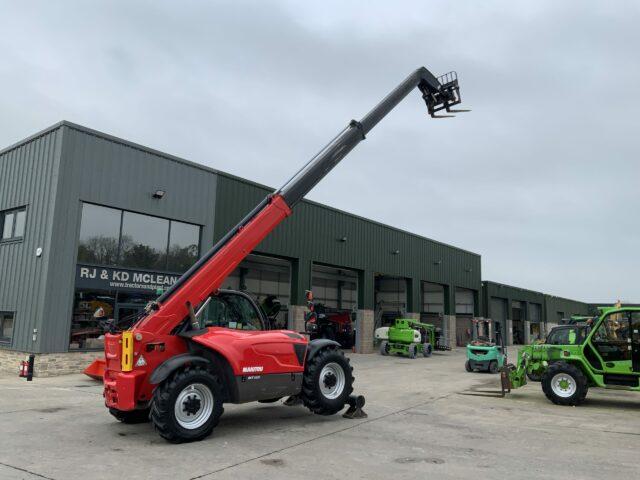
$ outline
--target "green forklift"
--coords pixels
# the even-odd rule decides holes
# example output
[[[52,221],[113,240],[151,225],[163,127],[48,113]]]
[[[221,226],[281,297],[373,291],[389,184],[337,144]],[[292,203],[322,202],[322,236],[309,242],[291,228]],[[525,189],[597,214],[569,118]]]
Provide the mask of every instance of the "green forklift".
[[[604,310],[599,317],[591,321],[587,328],[581,325],[574,325],[568,328],[575,330],[565,332],[558,330],[552,341],[527,346],[519,350],[516,364],[505,365],[501,379],[503,390],[517,389],[525,385],[530,374],[541,379],[542,390],[549,400],[556,404],[576,406],[584,401],[589,388],[601,388],[619,390],[640,391],[640,307],[618,307]]]
[[[466,347],[466,351],[467,359],[465,363],[465,368],[467,372],[488,372],[492,374],[498,373],[506,363],[507,353],[503,338],[500,332],[496,332],[496,342],[491,341],[488,337],[479,336],[479,320],[473,320],[474,338]]]
[[[413,319],[396,319],[390,327],[382,327],[376,330],[375,334],[375,338],[381,341],[379,347],[381,355],[400,355],[415,359],[420,352],[425,357],[430,357],[434,350],[450,350],[441,332],[432,324],[423,323]]]

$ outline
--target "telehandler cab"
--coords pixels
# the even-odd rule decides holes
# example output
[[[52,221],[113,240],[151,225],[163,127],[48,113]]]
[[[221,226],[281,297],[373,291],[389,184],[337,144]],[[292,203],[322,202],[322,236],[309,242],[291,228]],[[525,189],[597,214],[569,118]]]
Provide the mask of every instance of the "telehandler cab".
[[[338,413],[348,402],[352,407],[357,403],[351,395],[353,388],[352,368],[335,341],[324,339],[309,341],[297,332],[286,330],[265,330],[266,320],[260,308],[244,293],[219,289],[223,281],[253,249],[291,213],[294,206],[362,140],[366,134],[415,88],[419,89],[431,116],[437,118],[436,111],[454,112],[451,107],[461,102],[456,72],[437,78],[423,67],[413,72],[372,110],[359,121],[352,120],[338,135],[277,191],[267,196],[157,300],[148,304],[139,318],[125,331],[118,331],[118,325],[110,325],[111,332],[105,335],[104,395],[106,406],[117,419],[130,423],[151,420],[158,433],[170,442],[194,441],[207,437],[216,425],[223,411],[223,403],[268,402],[287,396],[297,397],[315,414],[326,415]]]
[[[527,377],[541,379],[542,389],[549,400],[558,405],[578,405],[584,401],[589,388],[601,388],[623,390],[640,391],[640,308],[622,307],[605,310],[589,329],[579,325],[570,326],[575,330],[571,336],[571,330],[562,335],[555,335],[544,344],[529,345],[519,350],[517,364],[508,364],[502,374],[503,384],[503,391],[518,388],[527,383]],[[563,344],[555,343],[564,338]]]

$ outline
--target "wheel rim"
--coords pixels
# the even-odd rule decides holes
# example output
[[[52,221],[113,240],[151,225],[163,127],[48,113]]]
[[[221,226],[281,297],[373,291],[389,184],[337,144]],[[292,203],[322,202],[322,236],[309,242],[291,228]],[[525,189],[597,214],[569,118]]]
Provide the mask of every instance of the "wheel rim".
[[[332,362],[327,364],[322,368],[319,379],[319,383],[320,389],[324,397],[330,399],[336,399],[342,394],[346,382],[345,373],[342,367],[338,363]]]
[[[212,414],[214,403],[214,397],[209,387],[200,383],[195,383],[187,386],[180,392],[176,400],[174,408],[174,412],[177,423],[184,428],[192,430],[200,427],[205,424]]]
[[[552,391],[558,396],[564,398],[568,398],[574,395],[576,391],[577,387],[576,383],[574,378],[569,375],[565,373],[558,373],[552,378],[551,385]]]

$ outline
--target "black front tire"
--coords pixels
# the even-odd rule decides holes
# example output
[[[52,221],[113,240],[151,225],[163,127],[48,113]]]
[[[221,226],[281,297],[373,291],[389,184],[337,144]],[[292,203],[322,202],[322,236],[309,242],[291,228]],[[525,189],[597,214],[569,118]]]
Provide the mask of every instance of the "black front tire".
[[[219,374],[201,366],[195,365],[176,372],[156,388],[153,398],[150,417],[156,431],[165,439],[173,443],[181,443],[201,440],[209,436],[217,424],[223,411],[224,388]],[[203,424],[186,427],[176,416],[175,409],[176,403],[187,388],[197,387],[202,392],[206,393],[207,388],[213,399],[208,399],[202,394],[199,401],[196,395],[190,399],[187,395],[185,402],[190,401],[194,402],[194,416],[198,414],[199,409],[208,410],[206,406],[210,403],[210,413],[203,420]]]
[[[305,367],[301,396],[304,405],[315,414],[324,415],[333,415],[343,409],[349,397],[353,391],[353,384],[354,378],[352,373],[353,369],[342,351],[335,347],[328,347],[316,353],[307,363]],[[335,375],[326,374],[332,369],[341,369],[344,376],[344,385],[341,391],[336,391],[335,396],[331,394],[327,395],[323,390],[337,380]]]
[[[150,408],[134,410],[130,411],[121,411],[113,408],[109,408],[109,412],[119,421],[126,424],[136,424],[145,423],[150,421]]]
[[[577,406],[583,402],[588,392],[588,385],[586,377],[580,369],[574,365],[564,362],[558,362],[550,365],[542,376],[542,387],[543,391],[549,400],[558,405],[573,406]],[[553,382],[559,382],[563,377],[568,383],[569,387],[562,389],[563,386]],[[560,393],[565,392],[569,393],[573,389],[572,395],[561,395]]]

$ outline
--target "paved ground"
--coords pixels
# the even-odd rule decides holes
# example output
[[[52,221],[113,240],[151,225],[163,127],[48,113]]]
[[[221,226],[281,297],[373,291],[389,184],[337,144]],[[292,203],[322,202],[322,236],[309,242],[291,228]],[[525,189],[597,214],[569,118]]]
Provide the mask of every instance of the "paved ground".
[[[358,421],[310,415],[303,407],[287,407],[277,404],[228,405],[216,432],[204,442],[175,446],[166,443],[156,435],[150,425],[125,425],[114,421],[103,408],[100,385],[80,375],[36,380],[30,384],[15,378],[0,379],[0,480],[53,478],[57,480],[117,478],[189,479],[340,478],[386,479],[422,476],[441,479],[474,478],[544,479],[637,478],[640,438],[640,397],[627,392],[591,391],[584,407],[557,407],[546,400],[538,384],[531,384],[505,398],[483,398],[469,393],[498,389],[498,376],[465,373],[463,350],[414,360],[367,355],[353,355],[357,392],[366,394],[368,419]]]

